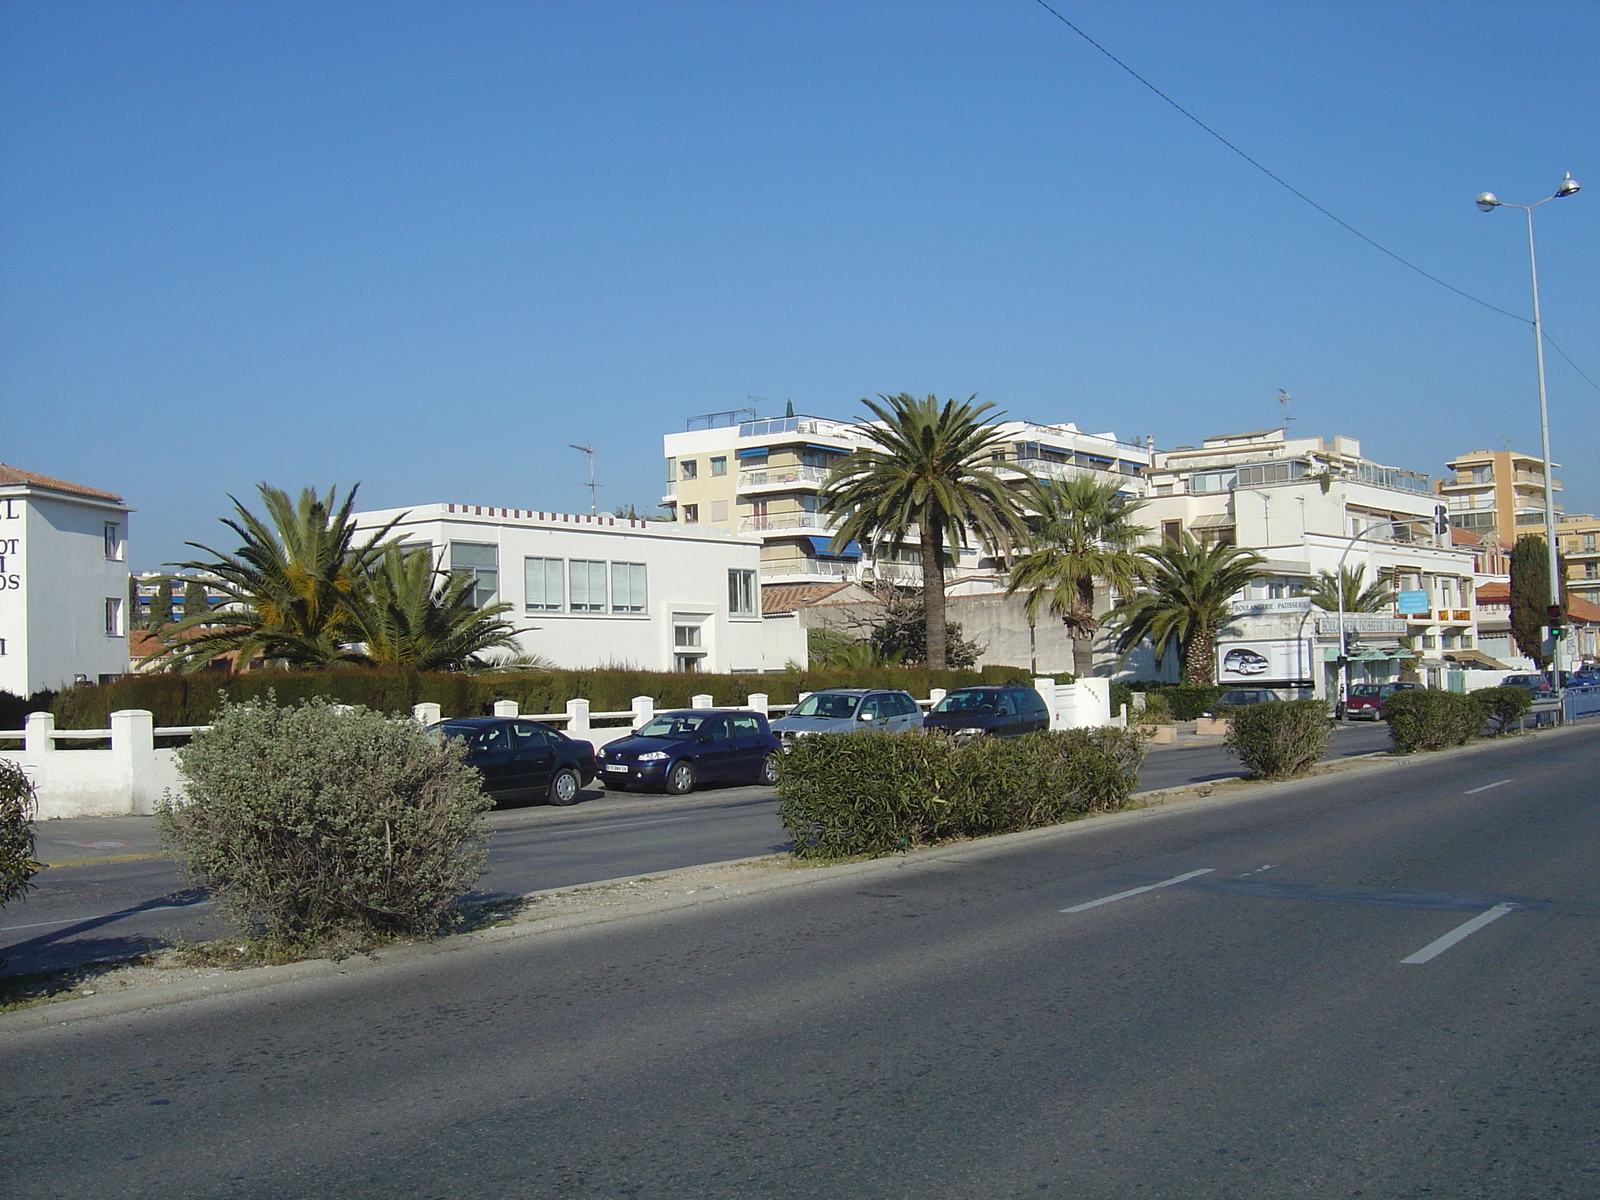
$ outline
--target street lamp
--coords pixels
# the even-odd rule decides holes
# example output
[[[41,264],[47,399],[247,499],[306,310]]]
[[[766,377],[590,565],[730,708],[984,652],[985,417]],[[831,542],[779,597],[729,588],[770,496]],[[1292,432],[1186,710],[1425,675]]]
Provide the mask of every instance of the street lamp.
[[[1336,711],[1342,712],[1348,700],[1348,654],[1344,582],[1344,575],[1346,560],[1357,542],[1378,536],[1382,532],[1391,532],[1395,529],[1423,522],[1427,518],[1410,518],[1380,522],[1350,536],[1336,566],[1334,577],[1338,600],[1339,666],[1339,685]]]
[[[1559,611],[1561,586],[1553,492],[1553,474],[1551,458],[1545,372],[1532,213],[1533,209],[1553,199],[1569,196],[1580,191],[1580,185],[1567,173],[1554,195],[1530,205],[1518,205],[1500,200],[1489,192],[1480,193],[1475,202],[1481,211],[1489,212],[1498,207],[1516,207],[1526,212],[1527,220],[1533,305],[1533,328],[1535,339],[1543,458],[1545,514],[1550,587],[1549,606],[1551,612]],[[1553,639],[1551,665],[1558,692],[1562,681],[1561,647],[1559,639]]]

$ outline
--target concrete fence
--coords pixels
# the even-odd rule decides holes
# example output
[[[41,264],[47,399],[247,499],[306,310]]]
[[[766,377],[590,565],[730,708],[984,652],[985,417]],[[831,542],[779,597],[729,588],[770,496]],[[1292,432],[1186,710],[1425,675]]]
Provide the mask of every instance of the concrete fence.
[[[29,713],[23,731],[0,731],[0,740],[24,742],[22,751],[0,750],[0,757],[19,763],[36,786],[39,819],[88,816],[149,815],[166,791],[178,792],[182,785],[172,749],[155,747],[156,738],[168,740],[192,735],[207,727],[155,728],[150,711],[128,710],[111,713],[108,730],[57,730],[52,713]],[[572,699],[560,713],[520,714],[515,701],[496,702],[494,716],[525,716],[563,729],[568,735],[600,746],[628,736],[654,718],[656,710],[651,696],[634,697],[629,710],[593,712],[587,699]],[[1050,713],[1052,729],[1111,725],[1109,680],[1091,679],[1059,685],[1047,677],[1033,680]],[[795,705],[771,705],[767,694],[753,693],[739,710],[760,712],[773,718],[788,713]],[[427,726],[445,718],[438,704],[424,703],[413,707],[413,718]],[[109,749],[62,749],[61,742],[109,740]],[[917,702],[925,709],[936,705],[946,694],[944,689],[932,689],[929,698]],[[692,707],[713,708],[711,695],[692,696]]]

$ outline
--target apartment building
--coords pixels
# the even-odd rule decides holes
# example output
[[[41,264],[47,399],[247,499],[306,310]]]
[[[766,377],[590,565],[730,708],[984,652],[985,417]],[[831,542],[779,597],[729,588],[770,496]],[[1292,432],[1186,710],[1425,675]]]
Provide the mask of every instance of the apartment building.
[[[821,512],[821,488],[831,469],[854,449],[868,443],[853,423],[809,415],[760,418],[747,409],[690,418],[687,430],[663,435],[668,487],[662,501],[677,526],[702,526],[760,537],[762,583],[791,583],[833,579],[918,586],[922,577],[916,545],[880,548],[879,553],[853,543],[835,550],[831,544],[836,522]],[[1005,445],[993,461],[996,469],[1020,468],[1042,478],[1061,479],[1084,474],[1112,480],[1128,494],[1141,495],[1152,452],[1148,447],[1119,441],[1113,433],[1088,434],[1069,423],[1050,425],[1011,420],[998,426]],[[952,565],[951,577],[993,569],[975,546]]]
[[[1363,568],[1367,584],[1384,577],[1404,596],[1386,611],[1347,617],[1345,632],[1352,679],[1382,681],[1414,673],[1442,687],[1452,666],[1486,665],[1477,646],[1473,550],[1453,545],[1442,521],[1442,507],[1428,475],[1375,462],[1362,454],[1359,440],[1348,437],[1291,437],[1282,428],[1205,438],[1201,446],[1158,452],[1148,474],[1149,496],[1141,517],[1157,538],[1175,540],[1188,532],[1204,544],[1231,544],[1255,550],[1266,558],[1265,574],[1233,602],[1234,621],[1219,642],[1219,682],[1249,684],[1326,697],[1336,692],[1340,621],[1297,593],[1320,572],[1335,573],[1342,557],[1347,568]]]
[[[116,494],[0,464],[0,689],[19,696],[90,682],[109,682],[128,671],[128,598],[127,543],[130,508]]]
[[[1600,605],[1600,519],[1588,514],[1566,516],[1557,526],[1558,546],[1566,561],[1568,595],[1591,604]]]
[[[1545,478],[1542,458],[1506,450],[1500,451],[1477,450],[1458,456],[1445,465],[1452,475],[1435,484],[1448,510],[1450,525],[1484,536],[1493,536],[1508,551],[1519,538],[1530,533],[1543,535],[1545,528],[1544,494]],[[1562,489],[1561,479],[1553,479],[1553,491],[1559,494]],[[1559,523],[1562,510],[1558,495],[1555,506]]]

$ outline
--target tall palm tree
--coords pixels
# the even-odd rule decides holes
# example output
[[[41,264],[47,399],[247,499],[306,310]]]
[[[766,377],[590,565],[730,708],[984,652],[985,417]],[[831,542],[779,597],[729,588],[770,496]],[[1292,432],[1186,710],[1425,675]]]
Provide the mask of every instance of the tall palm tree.
[[[857,426],[857,432],[872,444],[853,451],[832,470],[822,489],[822,511],[844,517],[832,542],[840,550],[852,540],[878,547],[896,545],[916,535],[920,548],[928,668],[945,669],[947,628],[943,568],[948,556],[957,556],[970,531],[987,547],[1009,554],[1011,544],[1026,534],[1024,523],[1016,511],[1015,486],[988,468],[1004,444],[996,426],[981,419],[994,405],[948,400],[941,406],[935,395],[922,400],[903,394],[879,397],[883,404],[862,400],[877,420]]]
[[[1347,613],[1377,612],[1389,607],[1395,600],[1396,594],[1389,581],[1382,578],[1363,588],[1365,566],[1339,568],[1337,579],[1333,572],[1321,571],[1307,584],[1301,587],[1299,594],[1310,598],[1316,607],[1332,612],[1339,612],[1343,598],[1342,610]]]
[[[1050,612],[1060,617],[1073,641],[1074,673],[1081,677],[1092,673],[1093,638],[1100,626],[1094,610],[1094,587],[1097,579],[1125,595],[1133,591],[1140,563],[1135,547],[1149,529],[1132,520],[1144,502],[1121,496],[1114,482],[1078,477],[1056,483],[1034,480],[1027,487],[1029,553],[1018,560],[1011,570],[1006,595],[1027,591],[1026,610],[1031,627],[1046,602]]]
[[[1175,650],[1180,658],[1185,683],[1214,684],[1216,671],[1215,652],[1216,638],[1232,617],[1229,600],[1259,575],[1266,560],[1257,553],[1226,544],[1204,547],[1187,532],[1181,540],[1142,550],[1137,591],[1109,614],[1106,619],[1120,630],[1116,645],[1124,660],[1140,642],[1150,641],[1158,659]]]
[[[285,491],[262,483],[258,487],[268,518],[257,517],[232,496],[236,517],[222,519],[244,542],[232,555],[198,543],[186,543],[214,557],[169,565],[209,575],[217,581],[212,586],[225,597],[219,607],[188,614],[165,632],[163,648],[146,658],[191,672],[225,654],[237,653],[237,667],[245,666],[257,654],[297,666],[314,666],[361,659],[348,645],[357,638],[350,614],[365,597],[367,570],[382,552],[380,544],[393,528],[393,521],[358,544],[358,531],[352,515],[356,486],[336,509],[337,488],[323,497],[306,487],[294,502]]]
[[[513,606],[503,602],[478,608],[472,603],[477,581],[469,574],[435,570],[430,546],[407,548],[390,541],[368,573],[366,594],[351,606],[350,625],[353,635],[365,644],[365,658],[374,664],[409,667],[421,671],[462,670],[488,665],[481,653],[500,648],[517,653],[516,630],[503,617]]]

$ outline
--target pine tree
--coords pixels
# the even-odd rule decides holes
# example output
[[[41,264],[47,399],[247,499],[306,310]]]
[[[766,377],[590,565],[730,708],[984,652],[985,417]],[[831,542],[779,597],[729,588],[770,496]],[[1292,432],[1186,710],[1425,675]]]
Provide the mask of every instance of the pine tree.
[[[182,617],[186,619],[211,611],[204,585],[194,580],[185,582],[182,603]]]

